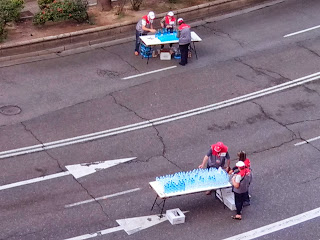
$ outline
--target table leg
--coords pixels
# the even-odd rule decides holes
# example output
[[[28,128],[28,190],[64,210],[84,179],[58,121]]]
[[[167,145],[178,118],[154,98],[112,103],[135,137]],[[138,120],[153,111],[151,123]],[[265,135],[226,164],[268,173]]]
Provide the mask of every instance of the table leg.
[[[152,211],[154,207],[154,205],[155,205],[158,198],[158,195],[157,195],[154,202],[150,211]]]
[[[159,207],[160,211],[160,216],[158,217],[162,218],[163,217],[163,213],[166,200],[166,198],[162,199],[161,200],[159,203],[157,202],[158,198],[158,195],[157,195],[152,206],[151,211],[153,210],[155,205],[157,205]]]
[[[193,47],[195,52],[196,58],[197,59],[198,59],[196,49],[194,41],[193,43]]]

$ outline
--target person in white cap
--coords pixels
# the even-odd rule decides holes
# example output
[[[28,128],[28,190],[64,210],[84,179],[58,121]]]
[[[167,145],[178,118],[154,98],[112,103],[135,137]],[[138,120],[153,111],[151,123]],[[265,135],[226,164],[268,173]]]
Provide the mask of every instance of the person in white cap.
[[[236,208],[236,215],[231,217],[236,220],[240,220],[242,219],[242,215],[241,215],[244,202],[246,201],[248,194],[249,187],[252,179],[251,173],[250,169],[246,167],[245,163],[242,161],[238,161],[236,164],[237,169],[238,168],[239,172],[232,177],[232,182]]]
[[[191,33],[190,26],[184,23],[184,19],[180,18],[178,20],[178,26],[179,24],[177,37],[179,38],[179,47],[181,54],[181,60],[179,63],[180,65],[185,66],[188,62],[188,56],[189,46],[191,42]]]
[[[176,20],[174,16],[174,13],[171,11],[169,11],[166,16],[162,18],[160,22],[161,28],[166,29],[172,33],[173,33],[173,31],[176,26]],[[161,45],[161,50],[164,46],[165,45]],[[170,47],[172,47],[172,43],[171,42]]]
[[[140,41],[140,36],[145,35],[146,35],[150,32],[152,33],[156,33],[156,31],[153,27],[153,21],[155,18],[155,13],[151,11],[147,14],[148,15],[143,16],[138,22],[136,26],[136,40],[135,51],[135,55],[137,56],[139,55]]]

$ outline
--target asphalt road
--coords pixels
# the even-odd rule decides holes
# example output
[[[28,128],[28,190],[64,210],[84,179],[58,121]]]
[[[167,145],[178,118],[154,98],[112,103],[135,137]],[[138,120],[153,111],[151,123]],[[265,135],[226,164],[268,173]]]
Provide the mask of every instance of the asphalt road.
[[[309,75],[320,72],[320,28],[285,37],[285,35],[318,26],[320,21],[320,2],[316,0],[288,0],[276,5],[207,24],[192,29],[204,40],[196,45],[199,60],[193,56],[188,65],[184,67],[178,65],[176,60],[166,61],[151,58],[149,62],[133,55],[134,42],[60,58],[0,68],[0,106],[18,106],[22,111],[16,115],[4,115],[19,110],[2,108],[0,116],[0,152],[61,140],[112,129],[114,133],[108,136],[27,154],[1,158],[1,171],[0,186],[66,171],[68,165],[133,157],[137,159],[76,179],[70,175],[21,186],[0,190],[0,239],[36,239],[66,239],[93,233],[100,235],[92,239],[224,239],[274,223],[320,207],[319,200],[320,174],[318,170],[320,145],[320,139],[299,145],[295,144],[320,136],[320,78],[313,78]],[[243,210],[243,221],[233,221],[230,216],[234,214],[213,197],[201,193],[167,199],[165,209],[179,208],[186,212],[186,223],[173,226],[167,221],[139,230],[130,235],[119,227],[118,220],[158,214],[158,210],[150,211],[156,193],[148,185],[155,177],[175,172],[191,170],[198,167],[209,148],[215,141],[222,141],[227,145],[234,165],[238,150],[245,150],[252,163],[254,178],[251,188],[252,204]],[[248,98],[201,113],[179,119],[135,130],[130,126],[125,133],[113,129],[214,104],[279,85],[287,83],[288,88],[272,92],[266,91],[264,95]],[[262,236],[257,239],[320,239],[320,219],[318,215],[309,220]],[[177,65],[172,69],[126,80],[122,78]],[[305,77],[311,81],[298,85],[288,85],[293,81]],[[109,196],[102,200],[92,200],[104,196]],[[87,200],[91,202],[69,206]],[[144,221],[154,222],[151,216]],[[110,229],[108,233],[98,231]]]

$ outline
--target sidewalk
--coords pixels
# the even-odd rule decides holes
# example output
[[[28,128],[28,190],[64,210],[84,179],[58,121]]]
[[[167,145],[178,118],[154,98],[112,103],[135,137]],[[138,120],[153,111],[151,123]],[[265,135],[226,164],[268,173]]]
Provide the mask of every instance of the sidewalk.
[[[134,37],[135,27],[139,17],[130,21],[90,28],[74,32],[70,32],[53,36],[49,36],[30,40],[22,40],[18,42],[0,44],[0,67],[11,66],[11,65],[59,57],[87,51],[103,47],[134,41]],[[203,25],[210,22],[213,22],[266,7],[285,1],[286,0],[214,0],[204,4],[173,11],[177,17],[186,18],[192,27]],[[26,0],[24,10],[33,13],[39,12],[39,9],[36,0]],[[161,18],[167,13],[157,13],[155,22],[159,23]],[[89,0],[91,5],[96,4],[96,0]]]

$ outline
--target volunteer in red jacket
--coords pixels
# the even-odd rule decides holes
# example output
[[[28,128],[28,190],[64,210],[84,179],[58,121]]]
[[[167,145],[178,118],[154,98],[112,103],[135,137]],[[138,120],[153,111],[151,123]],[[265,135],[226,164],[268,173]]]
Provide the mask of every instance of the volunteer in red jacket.
[[[208,152],[204,158],[201,165],[199,165],[199,168],[209,168],[214,167],[218,169],[220,167],[224,169],[225,169],[225,164],[227,160],[227,170],[229,170],[230,166],[230,157],[228,151],[228,147],[221,142],[217,142],[216,144],[211,145],[211,146]]]
[[[179,47],[181,54],[181,60],[179,63],[180,65],[185,66],[188,62],[188,49],[191,42],[191,33],[190,26],[184,23],[184,19],[180,18],[178,20],[178,26],[179,24],[177,37],[179,38]]]
[[[163,29],[165,28],[166,29],[172,33],[173,33],[173,30],[176,26],[176,20],[174,16],[174,13],[171,11],[169,11],[166,16],[161,19],[160,24]],[[161,49],[164,48],[164,45],[161,45]],[[172,43],[171,42],[170,47],[172,47]]]
[[[156,31],[153,27],[153,20],[155,19],[155,15],[152,11],[148,13],[148,15],[143,16],[138,22],[136,26],[136,38],[135,55],[137,56],[139,55],[140,41],[140,36],[149,34],[147,32],[156,33]]]
[[[246,167],[244,162],[242,161],[237,161],[236,165],[239,170],[239,172],[232,177],[233,193],[234,191],[236,210],[236,215],[231,217],[236,220],[240,220],[242,219],[242,215],[241,215],[244,202],[246,201],[248,194],[249,187],[252,179],[251,173],[250,169]]]

